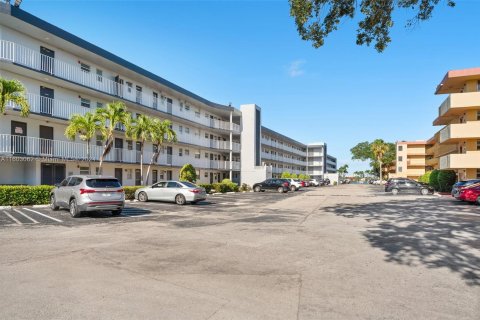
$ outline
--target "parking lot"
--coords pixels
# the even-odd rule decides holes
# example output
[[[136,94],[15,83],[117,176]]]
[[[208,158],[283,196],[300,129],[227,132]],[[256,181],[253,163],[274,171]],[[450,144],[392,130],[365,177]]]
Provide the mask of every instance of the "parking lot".
[[[154,202],[128,204],[121,217],[113,217],[108,213],[92,213],[77,219],[71,218],[67,210],[53,211],[47,208],[21,207],[0,211],[0,284],[2,317],[6,319],[80,319],[91,318],[114,319],[480,319],[480,207],[455,201],[448,197],[384,194],[382,187],[366,185],[343,185],[335,187],[310,188],[296,193],[247,193],[215,195],[196,205],[178,206],[174,204]]]

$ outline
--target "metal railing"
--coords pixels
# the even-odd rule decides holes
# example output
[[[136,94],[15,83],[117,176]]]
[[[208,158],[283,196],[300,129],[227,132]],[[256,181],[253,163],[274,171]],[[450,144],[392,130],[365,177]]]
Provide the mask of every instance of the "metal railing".
[[[210,119],[203,117],[197,117],[193,111],[185,112],[172,108],[172,104],[166,101],[166,97],[157,98],[157,96],[149,95],[141,91],[134,90],[133,88],[124,84],[89,71],[82,70],[80,65],[71,64],[55,58],[50,57],[39,52],[10,41],[0,40],[0,60],[4,60],[66,80],[133,102],[152,109],[175,115],[175,116],[199,123],[212,128],[240,132],[240,126],[236,124],[221,120]]]

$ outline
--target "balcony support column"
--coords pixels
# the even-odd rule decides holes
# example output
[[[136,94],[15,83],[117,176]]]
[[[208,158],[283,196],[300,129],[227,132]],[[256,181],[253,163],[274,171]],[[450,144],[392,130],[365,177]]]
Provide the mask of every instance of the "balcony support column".
[[[230,141],[229,163],[229,178],[232,182],[233,176],[233,158],[232,160],[233,154],[233,111],[231,111],[230,114],[230,131],[229,135]]]

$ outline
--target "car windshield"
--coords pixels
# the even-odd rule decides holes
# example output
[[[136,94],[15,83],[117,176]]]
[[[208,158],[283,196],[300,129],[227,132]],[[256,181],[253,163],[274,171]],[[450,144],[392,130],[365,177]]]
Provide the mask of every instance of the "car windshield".
[[[121,187],[121,185],[117,179],[88,179],[87,181],[86,179],[86,184],[88,187],[95,188],[117,188]]]
[[[298,179],[293,179],[293,181],[297,182],[301,181]]]
[[[188,187],[192,188],[196,188],[198,187],[194,184],[186,181],[181,181],[182,184]]]

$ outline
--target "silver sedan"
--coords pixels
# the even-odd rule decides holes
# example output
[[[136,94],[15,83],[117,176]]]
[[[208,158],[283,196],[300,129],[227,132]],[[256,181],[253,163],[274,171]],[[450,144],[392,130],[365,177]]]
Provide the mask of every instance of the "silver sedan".
[[[135,193],[135,198],[143,202],[153,200],[175,202],[176,204],[183,205],[189,202],[193,204],[206,199],[207,195],[205,189],[199,187],[192,183],[184,181],[161,181],[150,186],[138,189]]]

